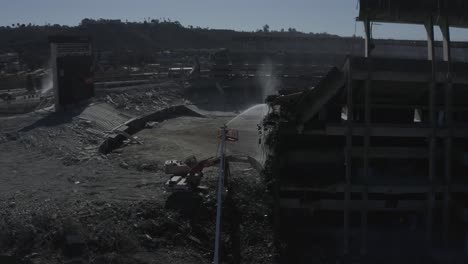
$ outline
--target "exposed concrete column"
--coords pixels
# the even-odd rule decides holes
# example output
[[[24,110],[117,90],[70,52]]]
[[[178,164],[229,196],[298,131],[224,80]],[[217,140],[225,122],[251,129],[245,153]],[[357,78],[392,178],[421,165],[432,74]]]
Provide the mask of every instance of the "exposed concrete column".
[[[452,143],[453,127],[453,108],[452,110],[453,96],[452,71],[451,45],[449,20],[446,16],[440,26],[443,38],[443,57],[445,62],[447,62],[447,71],[445,87],[445,124],[447,128],[448,134],[445,140],[445,168],[444,172],[445,176],[444,196],[443,217],[443,242],[445,247],[448,248],[450,215],[450,199],[451,201],[450,189],[452,174],[452,149],[453,141]]]
[[[433,18],[431,15],[430,17],[426,23],[425,22],[425,26],[427,34],[427,38],[428,56],[428,60],[431,61],[435,60],[434,38],[434,27]]]
[[[428,168],[429,174],[428,176],[429,188],[427,195],[426,229],[426,233],[428,248],[432,248],[433,223],[434,192],[434,182],[436,170],[436,137],[436,128],[437,124],[436,115],[435,95],[437,83],[436,80],[436,60],[434,42],[434,22],[432,14],[425,24],[428,40],[428,58],[431,62],[431,79],[429,85],[429,98],[428,102],[429,106],[429,123],[431,128],[431,132],[429,138],[429,164]]]
[[[361,209],[361,256],[367,256],[367,226],[368,208],[367,210],[368,202],[368,184],[370,169],[370,160],[369,151],[371,144],[370,140],[371,128],[371,97],[372,75],[373,68],[372,63],[372,52],[373,48],[372,37],[372,31],[371,22],[368,15],[367,15],[363,22],[365,31],[365,56],[367,59],[367,80],[365,81],[364,102],[364,120],[365,122],[363,154],[364,182],[364,187],[361,195],[363,205]]]
[[[364,131],[363,162],[364,174],[362,196],[362,201],[363,206],[361,209],[361,255],[363,256],[367,255],[367,232],[368,220],[367,222],[368,214],[368,182],[370,178],[370,168],[371,160],[369,155],[371,144],[371,126],[372,128],[371,119],[371,104],[372,76],[373,66],[371,53],[369,53],[367,59],[367,80],[365,81],[364,98],[364,119],[365,127]]]
[[[444,61],[449,62],[451,62],[451,42],[450,31],[450,27],[448,23],[448,19],[445,20],[447,21],[443,21],[439,26],[443,37],[443,57]]]
[[[371,23],[369,19],[366,19],[362,22],[364,23],[365,37],[365,55],[363,55],[367,58],[369,57],[372,50],[372,42],[371,38],[372,34]]]
[[[346,257],[349,253],[349,247],[350,221],[349,217],[350,213],[351,187],[352,167],[352,146],[354,114],[353,99],[353,86],[352,65],[351,67],[352,58],[349,58],[346,66],[347,72],[347,79],[346,83],[347,95],[347,118],[346,125],[347,123],[346,142],[345,156],[346,162],[346,178],[344,206],[344,211],[343,209],[344,217],[344,230],[343,234],[344,244],[344,254]]]

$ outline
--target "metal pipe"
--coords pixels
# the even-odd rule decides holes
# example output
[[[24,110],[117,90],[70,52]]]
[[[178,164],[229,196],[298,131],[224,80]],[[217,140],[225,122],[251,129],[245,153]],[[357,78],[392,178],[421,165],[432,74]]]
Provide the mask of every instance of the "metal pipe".
[[[221,141],[219,153],[220,157],[220,165],[218,178],[217,197],[217,205],[216,224],[215,241],[214,264],[219,264],[220,249],[221,231],[222,206],[222,202],[224,189],[225,162],[225,147],[227,131],[227,127],[223,126],[221,129],[222,134],[221,137]]]

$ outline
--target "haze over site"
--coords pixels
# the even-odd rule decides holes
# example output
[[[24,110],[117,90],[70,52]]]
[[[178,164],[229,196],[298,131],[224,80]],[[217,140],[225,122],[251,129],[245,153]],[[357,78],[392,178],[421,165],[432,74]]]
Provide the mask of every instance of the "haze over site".
[[[248,31],[260,29],[263,25],[268,24],[272,30],[286,29],[292,27],[300,31],[317,33],[326,32],[343,36],[363,35],[362,25],[354,22],[358,12],[358,0],[238,0],[234,1],[226,0],[205,0],[201,1],[189,0],[136,0],[132,1],[124,0],[86,0],[74,1],[52,0],[5,0],[0,11],[0,25],[5,26],[18,23],[32,23],[38,25],[50,24],[77,25],[84,18],[98,18],[119,19],[131,21],[142,21],[149,18],[154,19],[168,18],[179,21],[185,26],[189,25],[219,29],[230,29]],[[425,34],[422,26],[405,26],[385,24],[374,25],[374,38],[412,39],[425,39]],[[468,30],[453,29],[453,40],[468,41]],[[436,36],[440,40],[440,33]]]

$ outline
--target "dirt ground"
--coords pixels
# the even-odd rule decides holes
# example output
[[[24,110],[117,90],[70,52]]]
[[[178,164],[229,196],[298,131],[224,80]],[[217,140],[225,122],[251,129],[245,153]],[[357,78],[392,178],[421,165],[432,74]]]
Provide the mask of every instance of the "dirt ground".
[[[165,209],[165,202],[170,194],[165,191],[164,184],[169,178],[163,172],[162,165],[166,159],[182,159],[192,154],[201,159],[216,155],[218,144],[217,129],[234,117],[234,113],[212,114],[204,118],[182,117],[161,122],[151,129],[142,130],[136,135],[142,144],[131,144],[116,150],[108,155],[100,155],[96,150],[99,140],[90,135],[85,135],[73,118],[24,129],[38,120],[46,118],[51,113],[45,112],[0,120],[0,238],[0,255],[13,256],[22,263],[212,263],[215,210],[215,195],[217,168],[210,168],[205,171],[204,185],[208,186],[208,192],[202,195],[202,205],[196,215],[186,215]],[[260,176],[249,164],[233,163],[231,167],[232,175],[231,183],[233,194],[226,206],[223,239],[223,260],[227,263],[272,263],[274,256],[269,195]],[[257,147],[253,147],[255,130],[250,128],[247,136],[233,147],[229,146],[229,152],[254,156],[259,153]],[[164,105],[171,104],[170,99],[163,99]],[[156,89],[151,97],[158,95]],[[154,107],[140,107],[147,110]]]

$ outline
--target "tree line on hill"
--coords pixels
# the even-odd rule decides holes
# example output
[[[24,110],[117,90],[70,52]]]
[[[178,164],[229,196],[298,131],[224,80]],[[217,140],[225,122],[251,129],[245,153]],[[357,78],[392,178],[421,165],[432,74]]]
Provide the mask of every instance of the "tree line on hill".
[[[336,38],[340,37],[323,33],[304,33],[292,28],[277,30],[273,30],[266,24],[261,29],[251,32],[214,29],[189,26],[183,26],[180,22],[167,19],[147,19],[142,22],[132,22],[108,19],[83,19],[78,26],[70,26],[54,24],[41,25],[27,24],[14,24],[0,27],[0,53],[17,52],[23,62],[33,68],[43,67],[49,55],[48,35],[84,35],[91,36],[95,51],[109,51],[115,53],[119,53],[131,51],[137,54],[150,54],[158,51],[182,49],[208,49],[230,47],[233,39],[245,37],[263,37],[267,36],[282,37],[299,37],[312,38],[319,37]]]

